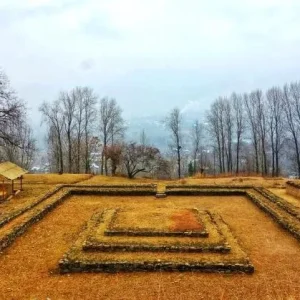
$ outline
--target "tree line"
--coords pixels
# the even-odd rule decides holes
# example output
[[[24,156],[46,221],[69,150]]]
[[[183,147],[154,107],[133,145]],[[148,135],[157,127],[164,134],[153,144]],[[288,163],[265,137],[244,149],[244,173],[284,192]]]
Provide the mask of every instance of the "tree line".
[[[295,172],[300,177],[300,156],[299,147],[300,119],[300,82],[295,82],[279,87],[273,87],[269,89],[264,93],[258,89],[248,93],[240,94],[234,93],[229,97],[220,97],[213,102],[207,114],[207,120],[209,133],[213,139],[213,145],[217,158],[217,168],[219,173],[233,173],[237,174],[241,172],[260,174],[264,176],[278,176],[284,171],[290,170],[290,173]]]
[[[187,139],[191,140],[188,158],[190,162],[184,173],[191,174],[206,172],[216,175],[221,174],[237,175],[242,174],[248,175],[253,174],[258,174],[265,176],[277,177],[283,174],[300,177],[300,98],[300,82],[293,82],[282,87],[273,87],[264,92],[258,88],[249,93],[238,94],[234,92],[228,97],[218,97],[211,105],[202,123],[196,120],[189,134],[182,134],[182,119],[178,108],[173,109],[167,118],[166,124],[170,131],[173,139],[172,148],[176,150],[177,172],[178,177],[181,177],[182,148]]]
[[[186,127],[184,117],[179,108],[173,108],[161,122],[169,133],[169,151],[163,153],[156,147],[149,143],[145,132],[141,130],[141,136],[133,141],[126,141],[126,123],[122,116],[122,110],[115,99],[107,97],[99,98],[91,87],[76,87],[68,91],[62,91],[54,101],[44,102],[39,108],[47,127],[47,156],[51,172],[84,173],[96,172],[105,175],[126,174],[130,179],[141,173],[166,178],[175,177],[179,178],[197,173],[214,175],[221,174],[260,174],[264,176],[279,176],[283,174],[294,174],[300,177],[300,146],[299,142],[300,124],[300,82],[293,82],[282,87],[273,87],[264,92],[258,89],[247,93],[235,93],[217,98],[212,104],[202,120],[195,120],[190,129]],[[31,167],[37,148],[26,115],[26,103],[17,96],[4,72],[0,70],[0,148],[1,160],[9,160],[27,168]]]
[[[125,121],[122,116],[122,110],[114,98],[105,97],[100,99],[90,87],[77,87],[69,91],[61,92],[57,100],[50,102],[45,102],[40,106],[40,110],[47,125],[47,130],[48,158],[50,166],[50,171],[61,173],[85,173],[98,172],[103,175],[113,175],[126,173],[129,178],[134,178],[139,172],[148,173],[153,175],[159,169],[157,165],[161,164],[162,158],[159,150],[155,147],[146,144],[145,139],[145,135],[139,142],[135,141],[126,142],[124,136],[126,129]]]

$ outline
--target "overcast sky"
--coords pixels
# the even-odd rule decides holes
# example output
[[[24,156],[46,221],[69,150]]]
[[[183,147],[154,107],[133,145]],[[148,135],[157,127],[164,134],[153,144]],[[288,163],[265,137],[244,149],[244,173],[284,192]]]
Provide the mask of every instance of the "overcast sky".
[[[123,109],[125,118],[148,115],[163,115],[176,105],[184,111],[206,110],[215,97],[229,95],[232,91],[245,92],[255,88],[265,89],[274,85],[282,85],[286,82],[299,80],[300,60],[300,1],[252,0],[203,1],[199,0],[81,0],[71,1],[45,0],[0,0],[0,63],[20,97],[26,100],[30,108],[31,119],[39,124],[38,107],[44,100],[50,101],[56,98],[60,90],[67,90],[73,87],[87,85],[93,88],[99,96],[115,97]]]

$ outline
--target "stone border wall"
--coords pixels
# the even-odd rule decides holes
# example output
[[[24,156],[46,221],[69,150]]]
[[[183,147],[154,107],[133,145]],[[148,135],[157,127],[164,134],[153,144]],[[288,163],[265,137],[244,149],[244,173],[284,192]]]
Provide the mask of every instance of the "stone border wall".
[[[218,188],[214,188],[208,189],[210,188],[202,189],[187,189],[181,188],[183,189],[166,190],[166,192],[165,192],[167,196],[232,196],[245,195],[246,191],[241,189]]]
[[[184,272],[197,271],[211,273],[239,273],[254,274],[254,268],[252,264],[248,263],[249,264],[235,263],[237,264],[211,263],[210,262],[197,264],[195,263],[176,263],[176,264],[160,262],[135,263],[125,262],[121,263],[101,262],[103,263],[73,262],[66,261],[63,258],[59,263],[60,273],[81,272],[103,272],[110,273],[125,272],[166,271],[170,272],[177,271]]]
[[[246,189],[253,188],[253,185],[211,185],[198,185],[180,184],[173,184],[169,185],[166,185],[166,190],[181,189]]]
[[[6,224],[15,218],[19,216],[29,210],[33,208],[42,202],[56,193],[61,189],[62,189],[63,185],[58,185],[53,189],[49,191],[38,199],[37,201],[27,206],[8,215],[0,221],[0,227],[4,226]]]
[[[298,199],[300,199],[300,184],[297,183],[292,181],[287,181],[286,184],[286,193],[295,197]]]
[[[247,192],[246,195],[248,198],[249,199],[261,209],[265,212],[269,214],[276,222],[293,235],[296,239],[300,241],[300,232],[296,226],[280,216],[280,214],[275,212],[267,206],[258,198],[250,192]]]
[[[0,251],[12,244],[18,236],[22,235],[31,225],[37,222],[50,212],[60,204],[69,196],[70,192],[66,190],[66,192],[59,197],[58,197],[56,201],[46,206],[41,210],[38,210],[34,211],[32,217],[18,225],[10,229],[5,236],[1,239],[0,240]]]
[[[8,230],[7,234],[0,240],[0,251],[11,245],[17,237],[21,235],[33,224],[39,221],[47,214],[51,211],[58,205],[62,203],[68,196],[73,195],[83,195],[88,194],[98,195],[137,196],[146,195],[144,196],[155,195],[156,193],[156,186],[150,185],[135,185],[133,190],[128,190],[132,187],[129,184],[125,189],[123,185],[118,188],[115,186],[96,186],[90,186],[64,185],[58,185],[52,190],[43,195],[38,201],[25,207],[25,208],[9,215],[0,223],[0,228],[24,213],[28,212],[31,209],[33,209],[32,216],[27,220],[16,226]],[[49,205],[45,206],[42,210],[38,209],[34,212],[36,206],[54,195],[58,192],[65,187],[67,191],[61,195],[57,200]]]
[[[291,215],[295,217],[300,220],[300,209],[295,206],[291,203],[280,197],[276,195],[270,191],[264,188],[254,188],[254,190],[258,192],[266,198],[270,200],[272,202],[276,204],[281,208],[287,212]]]
[[[7,247],[19,236],[23,233],[33,224],[43,218],[46,214],[54,209],[57,205],[61,203],[70,195],[102,195],[125,196],[147,196],[151,195],[155,196],[156,192],[156,186],[152,185],[135,185],[135,190],[130,190],[131,185],[123,185],[118,188],[112,185],[108,186],[103,185],[99,186],[71,185],[59,185],[44,195],[36,202],[15,213],[8,216],[0,223],[0,227],[3,226],[15,218],[28,211],[45,200],[52,196],[63,188],[70,188],[53,203],[40,210],[36,210],[31,218],[11,229],[7,233],[0,241],[0,251]],[[249,193],[249,190],[245,190],[245,186],[241,187],[233,186],[224,188],[224,186],[211,186],[211,189],[206,186],[199,186],[191,188],[187,188],[180,186],[180,189],[176,188],[165,192],[169,195],[186,196],[196,195],[194,196],[219,196],[244,195],[260,208],[267,213],[279,224],[285,229],[287,230],[300,241],[300,230],[295,226],[283,218],[267,206],[253,194]],[[278,197],[281,201],[277,199],[273,199],[279,209],[283,209],[292,215],[292,211],[289,206],[285,206],[283,198]],[[265,191],[260,189],[253,189],[270,201],[272,201],[272,197],[265,195]]]

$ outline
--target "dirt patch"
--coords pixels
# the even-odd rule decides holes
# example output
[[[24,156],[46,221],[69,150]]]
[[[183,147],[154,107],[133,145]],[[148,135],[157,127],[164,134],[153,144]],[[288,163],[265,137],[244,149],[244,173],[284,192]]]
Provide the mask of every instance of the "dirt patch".
[[[181,211],[173,213],[170,218],[172,221],[172,225],[168,228],[172,231],[196,231],[203,230],[204,228],[203,224],[202,224],[195,214],[195,213],[190,210],[181,210]]]

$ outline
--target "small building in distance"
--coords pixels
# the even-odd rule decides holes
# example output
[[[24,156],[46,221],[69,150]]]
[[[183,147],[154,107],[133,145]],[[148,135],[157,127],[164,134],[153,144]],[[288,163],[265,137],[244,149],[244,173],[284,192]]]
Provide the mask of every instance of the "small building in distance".
[[[23,175],[27,173],[28,173],[28,171],[11,162],[2,162],[4,163],[0,163],[0,194],[0,198],[2,201],[6,199],[10,196],[14,194],[16,190],[22,190],[22,183]],[[15,189],[15,185],[14,181],[16,180],[19,179],[19,184],[18,189]]]

